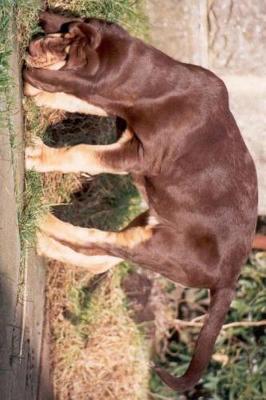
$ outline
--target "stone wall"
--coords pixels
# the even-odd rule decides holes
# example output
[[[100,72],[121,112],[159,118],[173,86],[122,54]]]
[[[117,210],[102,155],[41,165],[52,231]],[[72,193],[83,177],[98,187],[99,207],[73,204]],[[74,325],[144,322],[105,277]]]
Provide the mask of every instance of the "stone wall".
[[[212,70],[225,81],[229,92],[230,106],[240,128],[246,143],[255,161],[259,182],[259,215],[266,215],[266,97],[266,80],[265,76],[266,54],[266,2],[258,0],[254,1],[242,0],[168,0],[161,1],[146,0],[146,10],[151,26],[151,42],[156,46],[174,58],[184,62],[199,64]]]

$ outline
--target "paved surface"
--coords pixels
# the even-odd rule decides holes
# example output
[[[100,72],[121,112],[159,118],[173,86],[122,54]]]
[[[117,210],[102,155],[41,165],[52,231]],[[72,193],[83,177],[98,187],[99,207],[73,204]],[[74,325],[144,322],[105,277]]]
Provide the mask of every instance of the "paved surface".
[[[151,25],[151,42],[171,56],[181,61],[195,63],[211,69],[225,81],[229,91],[230,105],[248,147],[255,161],[259,180],[259,211],[260,215],[266,215],[266,104],[266,81],[265,76],[266,54],[266,2],[257,0],[252,2],[248,0],[165,0],[161,2],[154,0],[146,0],[146,9]]]
[[[17,209],[15,189],[20,197],[23,190],[24,172],[23,137],[23,121],[21,107],[21,97],[20,70],[18,65],[16,43],[11,58],[11,69],[15,84],[14,95],[14,113],[12,117],[13,128],[16,135],[16,146],[12,156],[10,144],[9,130],[1,127],[0,138],[0,386],[1,390],[0,398],[4,400],[36,400],[37,396],[43,320],[44,286],[45,278],[44,269],[39,259],[33,254],[28,254],[25,271],[21,271],[20,258],[20,245],[17,215]],[[5,104],[1,104],[2,111],[6,108]],[[24,287],[20,284],[24,280]]]

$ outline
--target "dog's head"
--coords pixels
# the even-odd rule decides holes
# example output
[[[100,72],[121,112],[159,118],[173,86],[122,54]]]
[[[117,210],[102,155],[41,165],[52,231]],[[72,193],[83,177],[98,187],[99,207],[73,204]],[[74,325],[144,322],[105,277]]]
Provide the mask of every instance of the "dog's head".
[[[101,50],[111,45],[110,37],[115,37],[117,33],[126,32],[116,25],[108,22],[96,19],[88,19],[86,20],[78,20],[68,21],[58,26],[61,32],[53,33],[49,33],[45,36],[35,39],[30,43],[27,60],[27,64],[31,67],[49,69],[80,70],[86,68],[86,73],[92,75],[98,70],[100,59]],[[109,34],[108,46],[102,46],[104,41],[106,45],[106,38]]]
[[[41,23],[44,28],[46,35],[32,41],[29,47],[29,51],[27,62],[28,67],[33,67],[24,70],[24,79],[33,87],[51,92],[62,91],[66,93],[75,93],[76,96],[80,96],[80,91],[85,89],[87,81],[93,82],[98,85],[107,79],[115,79],[122,64],[129,45],[130,36],[124,29],[113,23],[98,19],[91,18],[87,19],[71,19],[45,12],[41,19]],[[32,96],[27,90],[24,94]],[[50,69],[55,71],[46,71]],[[56,28],[57,32],[53,32]]]

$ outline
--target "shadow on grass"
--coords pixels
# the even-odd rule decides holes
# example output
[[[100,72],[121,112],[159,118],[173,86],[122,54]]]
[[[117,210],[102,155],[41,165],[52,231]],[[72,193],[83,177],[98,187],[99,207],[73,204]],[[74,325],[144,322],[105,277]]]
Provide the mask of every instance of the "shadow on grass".
[[[57,205],[54,209],[55,214],[60,218],[76,225],[87,227],[95,227],[99,229],[110,230],[117,230],[131,221],[140,211],[140,198],[138,192],[129,176],[120,176],[108,174],[102,174],[94,177],[81,177],[81,188],[69,194],[70,198],[69,204]],[[43,140],[48,144],[53,147],[73,146],[79,144],[108,144],[116,141],[119,137],[126,126],[124,121],[119,119],[88,117],[78,114],[67,114],[63,120],[49,127],[46,132]],[[67,186],[61,190],[69,191]]]

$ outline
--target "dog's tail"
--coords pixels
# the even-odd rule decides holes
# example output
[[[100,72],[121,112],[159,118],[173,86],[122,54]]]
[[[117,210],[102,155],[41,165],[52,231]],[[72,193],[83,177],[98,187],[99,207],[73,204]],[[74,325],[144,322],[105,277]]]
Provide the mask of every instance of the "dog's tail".
[[[179,392],[183,392],[192,388],[199,380],[207,367],[212,354],[216,339],[222,327],[225,318],[235,293],[235,288],[222,288],[211,291],[211,298],[209,310],[209,314],[206,318],[198,338],[193,356],[189,366],[184,375],[178,378],[171,375],[166,371],[155,366],[155,370],[163,381],[165,383],[171,388]]]

